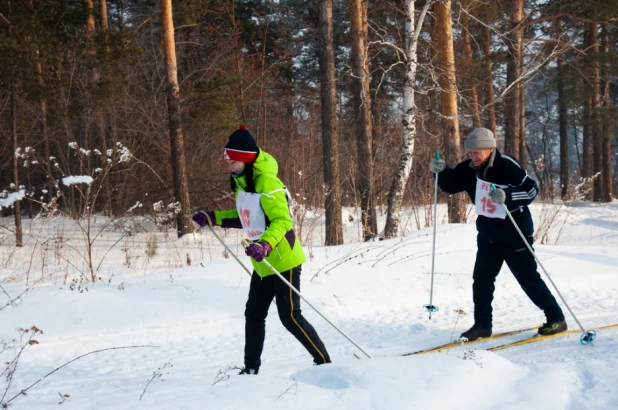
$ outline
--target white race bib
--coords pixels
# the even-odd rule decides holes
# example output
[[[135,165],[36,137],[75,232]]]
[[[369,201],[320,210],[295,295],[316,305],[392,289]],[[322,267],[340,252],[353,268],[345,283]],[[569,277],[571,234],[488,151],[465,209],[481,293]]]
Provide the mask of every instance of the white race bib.
[[[266,229],[266,218],[260,202],[262,194],[254,193],[248,193],[243,191],[239,191],[236,198],[236,203],[237,209],[244,231],[250,240],[256,240],[260,238]]]
[[[477,180],[475,200],[475,208],[477,215],[481,215],[490,218],[506,219],[506,212],[505,207],[492,201],[489,195],[492,183],[484,181],[477,176]],[[505,185],[493,184],[497,187],[504,188],[507,186]]]

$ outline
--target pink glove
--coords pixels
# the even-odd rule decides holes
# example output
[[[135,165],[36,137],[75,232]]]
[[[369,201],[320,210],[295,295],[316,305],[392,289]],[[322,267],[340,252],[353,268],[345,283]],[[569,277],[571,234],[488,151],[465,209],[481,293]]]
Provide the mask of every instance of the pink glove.
[[[253,243],[246,247],[245,251],[247,256],[251,257],[258,262],[260,262],[271,253],[272,249],[271,245],[266,242],[260,242],[256,243]]]

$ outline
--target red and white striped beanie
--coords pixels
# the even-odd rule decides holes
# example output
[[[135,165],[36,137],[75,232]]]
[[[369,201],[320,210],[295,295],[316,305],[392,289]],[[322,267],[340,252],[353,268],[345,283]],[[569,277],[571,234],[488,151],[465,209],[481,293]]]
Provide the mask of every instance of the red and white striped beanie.
[[[249,163],[254,162],[258,155],[258,151],[256,141],[248,131],[246,125],[242,124],[239,128],[230,135],[229,140],[224,149],[224,159]]]

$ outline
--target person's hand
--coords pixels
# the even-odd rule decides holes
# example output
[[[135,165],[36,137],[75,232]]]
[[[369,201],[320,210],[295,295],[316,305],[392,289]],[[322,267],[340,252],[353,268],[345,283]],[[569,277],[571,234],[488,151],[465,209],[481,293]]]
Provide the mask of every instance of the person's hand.
[[[430,169],[432,173],[436,174],[443,171],[446,167],[446,164],[444,160],[440,159],[432,159],[430,163]]]
[[[208,212],[198,211],[193,215],[192,220],[193,222],[201,228],[205,227],[206,225],[213,226],[214,212]]]
[[[258,262],[261,262],[264,258],[268,256],[272,250],[272,248],[270,244],[266,242],[259,242],[257,243],[253,243],[246,247],[245,250],[246,255],[251,257]]]
[[[496,188],[492,190],[489,194],[490,197],[492,201],[493,202],[497,204],[503,204],[505,203],[506,195],[505,191],[503,189],[496,187]]]

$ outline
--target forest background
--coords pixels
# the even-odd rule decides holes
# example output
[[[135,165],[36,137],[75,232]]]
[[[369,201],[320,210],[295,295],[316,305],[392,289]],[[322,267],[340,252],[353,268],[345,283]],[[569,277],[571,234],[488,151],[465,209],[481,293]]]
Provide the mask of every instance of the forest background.
[[[481,125],[495,131],[500,149],[518,159],[539,183],[543,201],[612,201],[616,185],[618,133],[617,110],[618,0],[504,0],[422,1],[400,0],[183,0],[0,0],[0,182],[3,217],[15,217],[15,245],[22,245],[21,217],[63,213],[82,220],[101,213],[112,218],[133,214],[152,215],[159,223],[174,226],[179,236],[191,231],[190,215],[196,210],[228,209],[234,206],[222,150],[230,133],[245,123],[260,147],[279,160],[279,175],[292,193],[300,222],[310,209],[326,216],[324,245],[342,244],[342,207],[361,208],[362,239],[397,237],[402,207],[422,206],[430,214],[435,184],[427,164],[438,150],[451,166],[466,158],[462,143],[470,130]],[[466,198],[461,194],[447,197],[449,222],[466,222]],[[378,213],[386,214],[386,226],[377,226]]]

